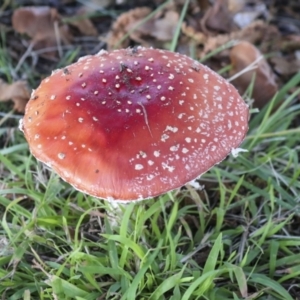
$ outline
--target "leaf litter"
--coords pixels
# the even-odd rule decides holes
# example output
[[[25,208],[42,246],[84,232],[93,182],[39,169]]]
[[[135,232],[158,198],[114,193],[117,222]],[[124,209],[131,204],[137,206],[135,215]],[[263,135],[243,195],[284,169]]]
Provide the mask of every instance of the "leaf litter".
[[[0,26],[5,29],[9,38],[6,45],[12,55],[13,65],[17,65],[29,44],[33,45],[32,56],[28,56],[14,75],[14,81],[10,84],[3,80],[0,83],[0,95],[1,107],[8,110],[10,106],[3,102],[12,100],[16,111],[23,112],[30,93],[26,86],[34,88],[44,76],[50,74],[61,57],[60,51],[67,56],[69,51],[79,48],[78,56],[97,53],[101,48],[111,49],[139,45],[168,48],[173,38],[184,2],[177,0],[154,13],[155,9],[165,1],[156,0],[151,3],[136,1],[134,5],[121,1],[88,1],[93,4],[92,12],[87,5],[80,5],[75,1],[69,0],[62,5],[23,7],[17,9],[11,14],[7,10],[0,18]],[[296,21],[300,16],[296,6],[288,12],[289,5],[275,5],[275,1],[268,1],[268,6],[264,1],[232,0],[217,1],[199,0],[191,2],[184,20],[178,42],[177,51],[201,60],[215,70],[223,70],[221,75],[227,78],[240,75],[232,81],[241,93],[245,92],[255,76],[252,94],[254,107],[262,108],[272,97],[295,73],[299,72],[300,26]],[[202,199],[207,199],[206,191],[217,190],[212,198],[219,202],[220,196],[215,182],[203,182],[207,189],[198,193],[200,206]],[[234,213],[230,227],[246,226]],[[201,252],[201,263],[205,262],[208,254]],[[259,188],[262,183],[256,177],[253,184]],[[6,79],[6,73],[0,68],[0,78]],[[233,189],[230,182],[224,182],[226,189]],[[117,14],[106,14],[107,7]],[[28,66],[32,66],[30,72],[33,76],[25,71]],[[197,218],[193,219],[194,226],[198,226]],[[216,53],[210,58],[211,51]],[[76,60],[75,55],[71,60]],[[255,69],[252,68],[255,61]]]

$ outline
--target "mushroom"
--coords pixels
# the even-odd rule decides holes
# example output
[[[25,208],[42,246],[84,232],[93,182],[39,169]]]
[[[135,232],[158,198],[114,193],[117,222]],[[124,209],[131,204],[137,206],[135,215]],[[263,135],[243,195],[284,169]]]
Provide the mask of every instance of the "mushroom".
[[[39,87],[33,91],[20,127],[28,141],[31,152],[36,158],[47,165],[78,190],[99,198],[126,202],[154,197],[180,187],[197,178],[223,159],[241,144],[248,129],[248,107],[240,96],[235,88],[219,75],[200,63],[184,55],[164,50],[138,47],[131,49],[122,49],[109,52],[102,50],[97,54],[83,57],[77,62],[67,67],[53,72],[51,76],[43,80]]]

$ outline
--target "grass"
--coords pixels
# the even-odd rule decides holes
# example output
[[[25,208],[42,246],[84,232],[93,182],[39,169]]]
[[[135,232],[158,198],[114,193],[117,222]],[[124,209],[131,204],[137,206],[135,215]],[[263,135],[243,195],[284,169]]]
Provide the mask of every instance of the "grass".
[[[190,186],[149,201],[123,207],[119,224],[111,227],[110,217],[105,213],[109,208],[106,202],[77,192],[29,154],[28,147],[22,134],[17,128],[16,116],[10,115],[0,127],[0,210],[1,216],[0,239],[0,295],[6,300],[29,299],[61,299],[92,300],[97,299],[146,300],[234,299],[287,300],[300,299],[300,234],[299,230],[300,214],[300,180],[299,153],[300,129],[295,126],[295,121],[300,118],[299,90],[300,74],[296,74],[261,112],[252,114],[250,129],[242,147],[249,151],[236,158],[230,157],[204,175],[200,182],[206,188],[199,192]],[[0,52],[0,72],[5,77],[11,79],[10,69],[15,64],[7,58],[8,52],[4,48]],[[69,50],[58,64],[65,65],[75,58]],[[30,67],[25,59],[18,72],[30,75]],[[3,103],[0,108],[3,113],[9,111]],[[36,69],[29,81],[35,83]],[[172,48],[177,44],[173,40]]]

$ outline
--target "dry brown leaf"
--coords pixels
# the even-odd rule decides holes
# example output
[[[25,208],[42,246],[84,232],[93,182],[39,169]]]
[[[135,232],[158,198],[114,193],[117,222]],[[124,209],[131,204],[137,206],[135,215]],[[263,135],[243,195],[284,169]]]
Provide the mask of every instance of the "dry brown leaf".
[[[75,27],[82,33],[89,36],[97,36],[98,34],[96,27],[93,24],[90,19],[86,16],[89,11],[84,7],[82,7],[76,12],[77,17],[73,18],[69,21],[70,24]]]
[[[300,61],[295,59],[291,61],[289,61],[285,58],[276,56],[278,57],[272,57],[270,60],[276,72],[277,73],[281,75],[286,76],[292,75],[300,71]]]
[[[208,53],[222,46],[231,41],[237,40],[242,41],[247,41],[250,43],[255,44],[262,41],[266,39],[274,40],[278,32],[274,26],[268,24],[261,20],[259,20],[252,23],[248,26],[238,31],[227,34],[221,34],[214,37],[208,37],[204,44],[204,47],[200,55],[201,59]]]
[[[128,11],[120,15],[114,23],[111,30],[108,35],[107,40],[107,46],[108,50],[111,50],[115,48],[115,47],[120,48],[124,48],[128,47],[130,42],[128,38],[124,39],[123,40],[124,36],[128,34],[128,29],[132,24],[136,24],[141,21],[147,16],[151,13],[151,9],[147,7],[140,7]]]
[[[228,8],[228,0],[216,0],[213,6],[208,9],[205,14],[201,20],[201,27],[203,32],[207,34],[209,34],[211,29],[212,30],[216,32],[230,32],[237,29],[237,27],[234,22],[232,18],[232,16]]]
[[[11,84],[6,83],[2,80],[0,78],[0,102],[5,102],[11,100],[14,102],[14,110],[18,111],[19,112],[24,112],[26,104],[30,97],[30,93],[26,83],[25,81],[17,81]]]
[[[228,0],[228,8],[230,12],[235,13],[236,13],[242,10],[246,4],[246,0]]]
[[[179,16],[177,12],[170,10],[165,13],[163,17],[161,17],[161,14],[157,14],[155,17],[141,25],[137,29],[134,33],[135,35],[131,36],[134,41],[137,38],[142,40],[143,36],[150,36],[160,41],[170,41],[173,37],[179,20]],[[133,28],[138,24],[132,24],[129,29]]]
[[[253,45],[249,42],[243,41],[238,44],[231,49],[230,54],[230,59],[232,65],[231,76],[241,72],[243,73],[236,78],[232,82],[242,95],[249,86],[255,73],[255,79],[254,86],[252,94],[254,101],[254,107],[261,108],[271,100],[274,95],[277,91],[278,87],[275,81],[275,77],[269,65],[266,60],[262,56],[261,52]],[[256,64],[257,68],[253,69],[249,71],[243,72],[247,67],[255,62],[255,61],[259,61]]]
[[[201,10],[206,11],[211,5],[209,0],[197,0],[197,3]]]
[[[181,28],[182,33],[192,40],[194,45],[202,45],[207,41],[208,37],[203,33],[194,29],[195,28],[186,24],[188,23],[184,22],[183,21]]]
[[[15,10],[12,17],[12,21],[13,27],[18,33],[25,34],[32,38],[32,42],[34,43],[34,48],[39,49],[56,46],[59,39],[64,43],[68,44],[72,39],[68,26],[61,24],[59,15],[56,9],[44,6],[39,7],[26,7],[20,8]],[[56,26],[58,30],[54,30]],[[53,56],[52,52],[49,56]]]
[[[245,28],[238,31],[227,34],[221,34],[214,36],[209,36],[201,32],[196,30],[191,26],[189,26],[185,23],[182,24],[182,31],[184,35],[192,40],[194,44],[203,46],[203,49],[198,51],[200,52],[197,55],[198,58],[202,58],[208,54],[209,52],[213,51],[231,41],[241,41],[245,40],[249,42],[254,44],[263,42],[265,39],[268,46],[268,40],[274,41],[280,36],[278,31],[275,27],[264,22],[264,21],[259,20],[254,22]]]
[[[149,20],[142,22],[151,12],[151,9],[147,7],[141,7],[129,11],[120,15],[119,17],[113,25],[107,40],[108,48],[110,50],[117,46],[118,48],[123,47],[129,47],[130,39],[144,46],[150,46],[154,43],[164,42],[172,40],[179,20],[179,16],[177,12],[173,10],[167,10],[164,12],[159,12]],[[120,44],[120,40],[129,32],[129,37]]]

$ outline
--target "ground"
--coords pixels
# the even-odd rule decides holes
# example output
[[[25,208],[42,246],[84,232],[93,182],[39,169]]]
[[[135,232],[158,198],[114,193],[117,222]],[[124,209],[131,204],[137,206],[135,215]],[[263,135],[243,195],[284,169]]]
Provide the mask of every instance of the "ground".
[[[14,1],[0,1],[0,210],[1,216],[0,239],[0,293],[3,299],[185,299],[300,299],[300,241],[299,222],[300,168],[299,164],[300,118],[299,88],[300,78],[300,6],[298,1],[220,1],[197,0],[185,1],[103,1],[99,0],[77,1]],[[26,141],[18,126],[31,93],[51,71],[68,65],[84,55],[95,54],[102,49],[110,50],[138,46],[167,49],[185,54],[207,65],[235,85],[250,108],[249,130],[241,148],[248,150],[235,157],[231,155],[198,179],[199,188],[188,185],[145,202],[122,206],[117,217],[108,212],[111,208],[107,202],[77,191],[31,155]]]

